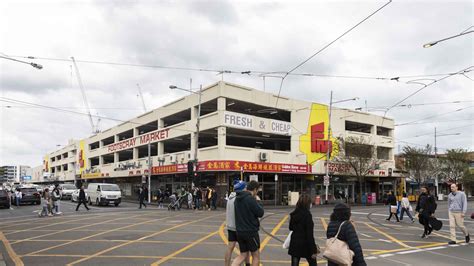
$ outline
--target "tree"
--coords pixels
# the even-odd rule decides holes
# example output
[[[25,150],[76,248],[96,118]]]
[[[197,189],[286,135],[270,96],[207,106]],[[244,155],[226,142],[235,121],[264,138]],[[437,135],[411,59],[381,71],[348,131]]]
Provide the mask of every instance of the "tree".
[[[338,138],[338,144],[339,152],[336,158],[335,156],[335,161],[348,165],[350,168],[350,173],[356,176],[358,180],[359,184],[359,189],[358,198],[362,199],[363,184],[365,184],[366,176],[372,171],[380,164],[381,160],[377,159],[376,149],[373,144],[364,137],[360,136],[361,137],[349,137],[345,139],[341,138]]]
[[[432,170],[433,163],[430,159],[431,150],[432,150],[430,145],[426,145],[428,146],[422,148],[418,148],[410,146],[405,146],[403,149],[403,156],[405,159],[404,168],[415,181],[419,184],[425,183],[427,178],[432,174]]]
[[[456,183],[462,179],[465,173],[469,166],[469,162],[467,156],[468,151],[464,149],[448,149],[446,155],[443,159],[442,167],[442,171],[444,175],[448,177],[455,183]]]

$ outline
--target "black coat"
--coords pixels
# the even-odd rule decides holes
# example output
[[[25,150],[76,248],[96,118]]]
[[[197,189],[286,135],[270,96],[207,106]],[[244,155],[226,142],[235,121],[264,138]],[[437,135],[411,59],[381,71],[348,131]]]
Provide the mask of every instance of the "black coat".
[[[79,199],[80,201],[84,201],[86,200],[86,196],[84,191],[82,188],[79,193]]]
[[[364,259],[362,249],[356,232],[354,227],[350,221],[346,221],[342,227],[340,232],[338,236],[338,239],[346,242],[351,250],[355,253],[354,254],[352,266],[363,266],[367,265]],[[327,239],[334,237],[337,233],[341,222],[337,221],[331,221],[328,226],[327,231]],[[329,262],[328,263],[329,266],[336,265],[336,264]]]
[[[250,192],[246,191],[240,191],[236,193],[237,195],[234,204],[235,216],[236,228],[236,232],[241,233],[258,232],[260,224],[259,220],[264,214],[264,210],[262,205],[256,201],[256,199],[252,196]]]
[[[396,197],[392,194],[393,195],[389,195],[387,199],[387,201],[388,205],[397,206],[397,201]]]
[[[308,258],[316,253],[316,246],[314,237],[313,233],[314,229],[314,224],[311,212],[306,209],[298,208],[290,214],[289,230],[293,231],[289,248],[288,254],[295,257],[304,258]]]
[[[422,193],[419,197],[416,208],[416,212],[418,212],[429,216],[430,215],[434,213],[436,209],[436,203],[434,197],[430,195]]]

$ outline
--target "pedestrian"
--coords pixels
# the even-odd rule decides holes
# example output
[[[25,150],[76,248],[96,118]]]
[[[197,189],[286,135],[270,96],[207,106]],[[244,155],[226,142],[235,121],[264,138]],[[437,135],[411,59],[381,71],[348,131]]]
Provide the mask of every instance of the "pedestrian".
[[[238,266],[248,258],[251,252],[253,266],[258,266],[260,261],[260,256],[259,251],[260,247],[259,228],[260,227],[259,218],[263,217],[264,213],[263,207],[257,194],[258,193],[259,185],[257,181],[250,181],[247,186],[247,190],[238,192],[234,204],[237,239],[239,245],[240,253],[234,260],[232,263],[233,266]]]
[[[431,233],[433,229],[430,224],[429,221],[430,218],[434,213],[436,209],[436,203],[434,197],[430,195],[429,191],[426,187],[422,187],[421,189],[421,193],[418,200],[416,208],[416,211],[418,215],[420,224],[424,225],[424,230],[423,234],[420,238],[427,238]]]
[[[78,203],[76,209],[76,211],[78,211],[81,204],[83,204],[85,208],[89,211],[89,209],[87,205],[86,195],[84,190],[84,186],[81,186],[79,193]]]
[[[10,205],[10,210],[13,210],[12,204],[13,206],[12,197],[12,192],[10,188],[7,188],[8,194],[8,201],[10,202],[9,207]]]
[[[52,198],[53,207],[55,214],[59,215],[61,214],[60,209],[60,205],[61,193],[59,189],[59,185],[57,183],[53,189]]]
[[[237,180],[234,184],[234,191],[229,196],[226,207],[226,221],[228,236],[228,246],[227,250],[225,254],[225,266],[231,266],[231,261],[232,253],[236,245],[237,241],[237,235],[235,221],[235,204],[236,193],[245,190],[246,186],[246,182]],[[246,257],[245,263],[247,266],[250,265],[250,257]]]
[[[163,201],[164,195],[161,189],[162,188],[158,188],[157,193],[157,197],[158,207],[159,209],[163,209]]]
[[[188,208],[189,209],[193,209],[193,197],[192,193],[188,192],[187,196]]]
[[[330,222],[328,225],[326,234],[328,239],[335,237],[340,229],[339,234],[337,238],[342,241],[346,242],[350,250],[354,252],[353,262],[352,265],[355,266],[363,266],[367,265],[364,259],[363,251],[360,244],[356,231],[350,219],[351,217],[351,211],[350,207],[346,204],[342,203],[338,203],[334,208],[333,212],[330,217]],[[336,266],[337,264],[328,260],[328,266]]]
[[[40,213],[38,213],[39,218],[40,217],[47,216],[51,216],[49,213],[49,206],[48,208],[49,200],[49,188],[45,188],[43,192],[42,199],[42,208]]]
[[[139,193],[139,209],[142,209],[142,204],[145,208],[147,207],[145,203],[144,202],[147,192],[146,194],[146,190],[144,186],[142,186],[141,188],[140,186]]]
[[[218,196],[216,191],[213,187],[212,190],[211,205],[212,205],[211,209],[216,210],[217,208],[217,198]]]
[[[397,214],[398,207],[397,204],[397,200],[395,196],[392,191],[389,191],[388,193],[387,202],[388,206],[389,204],[390,210],[389,208],[390,213],[389,217],[385,220],[390,221],[391,217],[394,216],[396,217],[398,223],[400,221]]]
[[[202,197],[201,204],[202,209],[205,210],[207,205],[207,192],[204,187],[202,187],[201,192]]]
[[[412,223],[414,222],[414,218],[413,218],[411,213],[412,209],[410,202],[407,196],[406,191],[405,193],[404,191],[403,196],[401,203],[401,209],[400,220],[403,220],[404,213],[406,212],[410,219],[411,219]]]
[[[212,190],[208,185],[207,189],[206,198],[206,205],[208,209],[209,212],[211,209],[212,192]]]
[[[22,196],[22,194],[20,188],[16,188],[15,195],[15,200],[16,206],[18,206],[19,207],[21,202]]]
[[[310,266],[318,265],[316,259],[318,251],[314,237],[314,223],[310,209],[311,205],[311,199],[306,193],[300,196],[295,209],[290,215],[289,230],[292,231],[288,254],[291,255],[291,266],[299,266],[301,258],[305,258]]]
[[[464,224],[464,220],[465,214],[467,210],[467,198],[464,192],[458,190],[457,184],[451,184],[451,192],[448,196],[448,208],[449,214],[450,232],[451,240],[448,244],[452,245],[456,243],[456,226],[460,228],[463,233],[465,237],[465,242],[468,243],[470,242],[470,238],[469,233]]]
[[[198,210],[200,209],[202,195],[201,191],[199,187],[196,187],[195,190],[195,209]]]

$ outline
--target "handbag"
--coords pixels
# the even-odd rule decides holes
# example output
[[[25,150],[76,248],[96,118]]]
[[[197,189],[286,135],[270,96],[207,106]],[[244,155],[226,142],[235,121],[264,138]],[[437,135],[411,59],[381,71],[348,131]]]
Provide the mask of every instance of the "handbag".
[[[330,261],[339,265],[352,265],[354,253],[349,247],[346,242],[342,241],[337,238],[343,225],[346,222],[344,221],[340,226],[337,233],[334,237],[327,240],[326,243],[326,248],[323,254],[323,257]]]
[[[443,224],[441,220],[436,219],[436,217],[432,216],[429,220],[429,224],[431,225],[434,230],[438,231],[442,228]]]
[[[290,231],[284,242],[282,246],[285,249],[289,249],[290,246],[291,238],[293,231]]]
[[[397,206],[393,205],[389,208],[391,209],[391,213],[392,213],[396,214],[398,209]]]

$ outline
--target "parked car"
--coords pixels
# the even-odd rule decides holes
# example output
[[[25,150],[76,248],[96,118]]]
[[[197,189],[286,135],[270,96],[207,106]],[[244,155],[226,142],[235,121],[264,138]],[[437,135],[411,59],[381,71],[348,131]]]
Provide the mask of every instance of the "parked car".
[[[71,194],[71,201],[74,202],[78,202],[79,200],[78,201],[79,197],[79,193],[80,191],[81,190],[77,189]],[[85,190],[85,192],[86,200],[88,198],[88,194]]]
[[[0,206],[4,207],[9,209],[10,207],[10,199],[8,195],[8,191],[6,190],[1,189],[0,192]]]
[[[88,197],[87,197],[89,205],[92,205],[93,201],[97,206],[102,205],[108,205],[112,202],[117,207],[121,202],[121,191],[117,184],[101,183],[89,183],[86,193],[88,193]]]
[[[21,194],[22,192],[22,197],[20,200],[20,205],[26,203],[40,205],[41,203],[41,196],[39,192],[38,192],[36,188],[31,188],[19,187]],[[15,203],[16,205],[16,197],[15,192],[13,192],[11,198],[11,202]]]
[[[78,188],[75,185],[71,184],[62,184],[61,186],[60,184],[61,194],[61,198],[64,199],[71,199],[72,197],[72,193]]]

